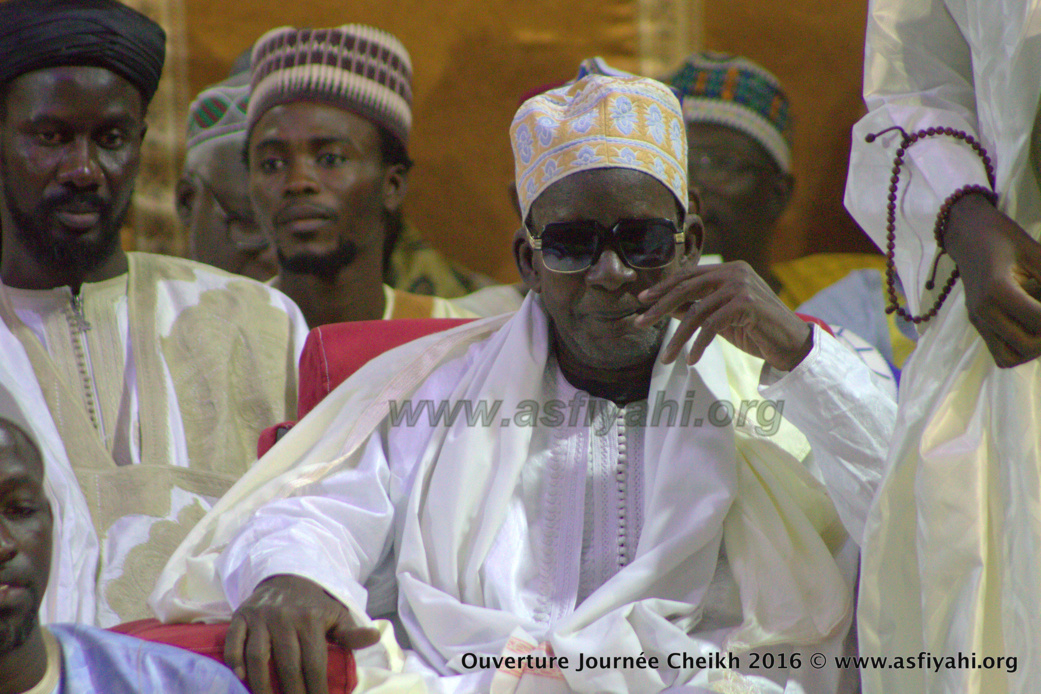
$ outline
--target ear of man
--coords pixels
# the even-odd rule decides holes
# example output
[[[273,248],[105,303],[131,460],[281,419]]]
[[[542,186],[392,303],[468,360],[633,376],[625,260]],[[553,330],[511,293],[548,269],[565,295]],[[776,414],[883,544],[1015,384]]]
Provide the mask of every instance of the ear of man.
[[[701,217],[697,214],[689,213],[684,221],[684,226],[683,230],[685,237],[685,241],[682,262],[695,265],[699,262],[705,239],[704,230],[704,226]]]
[[[700,216],[701,208],[701,199],[698,190],[691,186],[688,190],[688,204],[686,217],[682,221],[685,242],[683,262],[697,264],[700,258],[705,239],[704,226]]]
[[[525,229],[522,225],[515,232],[513,239],[512,246],[515,262],[521,277],[528,289],[537,293],[541,292],[541,275],[535,259],[535,253],[528,241]]]
[[[175,209],[183,228],[187,228],[190,224],[190,220],[197,194],[195,188],[192,184],[188,175],[184,174],[178,180],[175,187]]]
[[[779,172],[772,179],[767,187],[767,198],[764,202],[769,216],[776,222],[787,208],[794,192],[795,180],[791,174]]]
[[[384,209],[389,213],[393,213],[400,209],[407,193],[408,181],[408,166],[399,163],[387,165],[384,173],[381,190]]]

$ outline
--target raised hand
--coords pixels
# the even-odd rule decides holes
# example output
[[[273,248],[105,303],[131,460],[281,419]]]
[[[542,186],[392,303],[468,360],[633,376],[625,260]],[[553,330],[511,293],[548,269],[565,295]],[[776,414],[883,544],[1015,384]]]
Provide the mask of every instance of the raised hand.
[[[1016,366],[1041,356],[1041,246],[1017,224],[998,210],[983,196],[972,194],[964,197],[952,206],[944,241],[945,247],[957,265],[965,288],[966,305],[970,321],[980,334],[998,366],[1004,368]]]
[[[717,265],[685,266],[657,284],[641,292],[638,299],[651,306],[637,321],[647,326],[668,315],[680,321],[680,326],[662,354],[664,363],[671,363],[696,330],[702,328],[690,350],[688,361],[691,365],[698,361],[713,338],[718,335],[745,351],[764,360],[775,368],[788,372],[801,362],[812,348],[812,328],[783,304],[762,278],[745,262],[737,261]]]

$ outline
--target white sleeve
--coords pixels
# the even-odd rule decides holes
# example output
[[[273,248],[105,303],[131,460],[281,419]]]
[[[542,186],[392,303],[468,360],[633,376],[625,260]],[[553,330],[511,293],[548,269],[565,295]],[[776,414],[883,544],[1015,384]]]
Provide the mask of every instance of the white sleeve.
[[[812,447],[811,470],[814,465],[826,486],[847,531],[860,544],[869,507],[881,479],[896,420],[896,402],[886,388],[860,359],[819,327],[814,325],[814,345],[809,355],[792,371],[778,378],[778,373],[765,364],[760,389],[762,395],[783,405],[783,416],[797,427],[808,439]]]
[[[971,49],[944,0],[871,0],[868,18],[864,70],[864,99],[870,112],[855,125],[844,204],[857,222],[884,252],[886,248],[886,212],[894,158],[903,135],[895,129],[868,144],[864,137],[897,125],[909,134],[921,129],[950,127],[979,138]],[[982,160],[969,146],[949,135],[923,139],[907,149],[900,175],[897,207],[895,263],[913,312],[921,311],[923,285],[928,278],[937,249],[933,230],[937,213],[944,200],[957,189],[968,184],[988,185]],[[946,278],[946,272],[941,269],[938,284]],[[983,142],[993,156],[995,147]]]
[[[264,579],[279,574],[294,574],[314,581],[355,612],[365,614],[367,602],[365,582],[380,564],[390,559],[394,509],[390,496],[390,474],[380,434],[376,432],[369,440],[356,467],[342,470],[300,489],[294,496],[274,501],[260,508],[223,551],[216,565],[231,609],[237,609]]]
[[[371,434],[355,466],[340,469],[295,491],[293,495],[263,505],[239,531],[218,558],[216,568],[232,611],[238,608],[264,579],[279,574],[292,574],[313,580],[359,616],[371,613],[374,617],[396,610],[395,539],[403,527],[402,509],[407,503],[421,457],[435,428],[429,414],[424,418],[424,402],[438,402],[438,395],[449,391],[468,365],[468,359],[457,359],[439,367],[409,399],[396,404],[401,414],[396,425],[394,412]]]

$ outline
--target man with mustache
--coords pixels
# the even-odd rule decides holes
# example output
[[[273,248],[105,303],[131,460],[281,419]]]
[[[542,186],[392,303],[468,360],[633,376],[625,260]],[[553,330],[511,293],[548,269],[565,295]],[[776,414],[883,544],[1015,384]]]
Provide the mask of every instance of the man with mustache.
[[[54,510],[45,493],[44,466],[40,451],[26,432],[10,420],[0,416],[0,694],[90,694],[103,691],[109,694],[135,694],[139,692],[162,692],[170,694],[243,694],[245,690],[228,669],[213,661],[181,649],[152,643],[82,625],[40,625],[39,610],[50,572]],[[53,550],[62,553],[67,549],[57,545]]]
[[[575,82],[533,97],[520,106],[510,130],[523,228],[513,239],[514,256],[529,291],[517,313],[476,321],[383,354],[342,384],[227,494],[173,557],[157,586],[155,606],[165,620],[233,617],[225,647],[226,662],[248,679],[255,694],[268,691],[270,658],[286,691],[322,693],[325,636],[353,649],[380,639],[382,648],[359,651],[359,672],[368,677],[374,664],[424,678],[433,692],[655,692],[691,684],[681,691],[844,692],[832,655],[840,653],[851,618],[857,545],[892,427],[895,407],[857,357],[791,313],[745,262],[699,266],[702,228],[686,180],[686,142],[678,100],[664,84],[630,75],[599,75],[591,65]],[[488,418],[401,415],[427,405],[456,412],[495,408]],[[368,616],[397,619],[414,652],[401,659],[383,621]],[[690,665],[670,652],[721,656]],[[780,667],[756,670],[755,655]]]
[[[157,88],[164,59],[164,32],[153,21],[114,0],[12,0],[0,4],[0,217],[3,239],[0,261],[0,383],[47,434],[47,471],[64,500],[56,531],[70,558],[56,564],[51,590],[44,598],[44,620],[108,624],[150,616],[145,599],[170,549],[254,461],[258,431],[295,414],[297,357],[307,330],[300,313],[287,297],[258,283],[197,263],[163,256],[123,252],[119,231],[132,197],[146,125],[147,107]]]
[[[284,27],[273,30],[256,41],[253,54],[246,152],[250,179],[250,193],[258,221],[274,241],[281,270],[275,284],[299,305],[311,327],[335,322],[389,318],[470,316],[442,298],[409,294],[384,284],[387,251],[400,226],[400,208],[405,197],[410,160],[406,149],[411,122],[411,67],[408,52],[396,38],[374,27],[347,25],[334,28],[313,30]]]

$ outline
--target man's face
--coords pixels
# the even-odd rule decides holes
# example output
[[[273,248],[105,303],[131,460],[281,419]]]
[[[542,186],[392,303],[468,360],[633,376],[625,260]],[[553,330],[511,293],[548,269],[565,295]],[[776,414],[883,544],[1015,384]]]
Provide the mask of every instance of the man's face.
[[[256,220],[249,195],[249,173],[242,159],[245,133],[235,137],[228,136],[202,146],[190,154],[186,166],[186,174],[178,184],[177,195],[178,214],[188,233],[191,257],[196,260],[264,282],[278,273],[277,261],[269,239]]]
[[[667,324],[665,320],[648,327],[637,327],[634,320],[647,307],[637,299],[638,294],[678,269],[682,262],[696,262],[696,245],[689,235],[688,245],[678,245],[674,259],[664,268],[652,270],[634,270],[623,263],[615,247],[609,244],[589,269],[575,273],[559,273],[545,268],[541,251],[529,256],[525,246],[519,246],[519,253],[531,258],[530,262],[523,257],[518,261],[529,287],[539,294],[553,325],[558,349],[565,350],[571,359],[591,369],[607,372],[652,363],[658,354]],[[649,175],[628,169],[601,169],[575,173],[551,185],[533,203],[530,210],[530,231],[538,236],[548,223],[591,220],[611,229],[621,219],[662,218],[673,220],[681,230],[683,225],[676,199],[664,185]]]
[[[377,127],[369,121],[348,111],[328,105],[306,102],[275,106],[264,114],[252,131],[249,144],[250,193],[259,222],[276,244],[283,267],[290,271],[324,274],[349,264],[360,253],[373,254],[382,259],[385,230],[387,167],[382,163]]]
[[[0,421],[0,654],[8,653],[24,643],[36,625],[38,610],[48,583],[51,555],[52,516],[50,506],[44,492],[43,467],[36,449],[21,432]]]
[[[689,152],[688,167],[690,185],[700,193],[702,200],[702,216],[706,235],[704,253],[721,255],[725,261],[746,260],[755,267],[760,260],[765,261],[773,229],[789,198],[791,186],[790,178],[784,176],[765,149],[751,137],[736,129],[713,123],[690,123],[687,128]]]
[[[4,106],[6,116],[0,124],[0,173],[4,198],[2,217],[4,252],[24,253],[40,265],[62,271],[89,272],[104,263],[118,247],[120,227],[131,200],[145,127],[141,95],[133,85],[106,69],[91,67],[59,67],[30,72],[15,79],[9,86]]]

